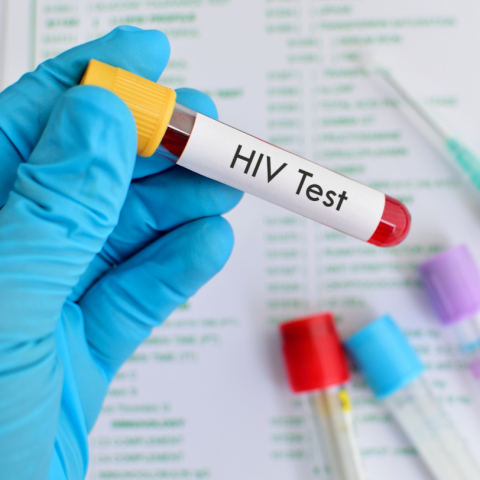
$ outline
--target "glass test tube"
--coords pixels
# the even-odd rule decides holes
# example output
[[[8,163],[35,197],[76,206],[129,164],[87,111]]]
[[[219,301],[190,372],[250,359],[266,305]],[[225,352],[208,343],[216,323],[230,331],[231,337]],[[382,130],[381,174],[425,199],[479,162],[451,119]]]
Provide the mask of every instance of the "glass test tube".
[[[480,408],[480,273],[468,250],[463,244],[445,251],[428,260],[420,265],[421,276],[428,295],[440,321],[455,342],[458,350],[465,360],[468,366],[470,385]]]
[[[136,120],[138,137],[138,154],[144,156],[157,155],[198,173],[251,194],[374,245],[385,247],[393,246],[404,240],[410,228],[410,216],[407,209],[398,201],[382,193],[323,167],[176,103],[176,95],[174,91],[126,71],[92,59],[85,73],[82,84],[104,87],[114,92],[128,104]]]
[[[326,457],[329,472],[334,480],[366,480],[354,429],[351,404],[347,388],[349,373],[345,355],[336,330],[333,315],[327,312],[287,322],[280,325],[280,330],[283,342],[283,353],[292,392],[303,394],[302,399],[307,406],[309,416],[315,430],[317,441]]]
[[[480,469],[465,443],[431,392],[423,376],[424,366],[402,332],[389,316],[383,316],[357,332],[345,342],[346,348],[358,366],[365,379],[377,398],[383,400],[395,418],[414,445],[436,480],[480,480]]]

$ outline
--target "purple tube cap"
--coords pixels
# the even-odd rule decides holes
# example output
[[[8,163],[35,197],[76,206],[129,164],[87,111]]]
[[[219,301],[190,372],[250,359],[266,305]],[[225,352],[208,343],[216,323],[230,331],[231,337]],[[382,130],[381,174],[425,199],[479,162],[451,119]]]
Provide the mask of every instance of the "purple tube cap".
[[[480,311],[480,274],[466,246],[461,245],[445,251],[428,260],[420,265],[420,273],[429,298],[439,318],[445,326],[465,319]]]

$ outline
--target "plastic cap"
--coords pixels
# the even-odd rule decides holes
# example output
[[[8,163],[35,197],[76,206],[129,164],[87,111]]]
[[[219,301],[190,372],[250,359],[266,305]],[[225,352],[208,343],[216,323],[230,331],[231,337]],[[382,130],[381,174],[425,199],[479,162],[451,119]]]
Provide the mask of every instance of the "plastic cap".
[[[439,318],[445,326],[465,319],[480,311],[480,274],[468,250],[463,244],[443,252],[420,265],[420,271],[422,279],[433,306]]]
[[[176,102],[176,91],[119,68],[111,66],[96,60],[91,60],[80,84],[98,86],[109,90],[118,95],[128,106],[132,112],[137,126],[138,144],[137,153],[141,156],[148,157],[154,154],[160,143],[165,133],[171,118]]]
[[[378,398],[384,398],[407,385],[423,373],[424,367],[403,333],[389,316],[385,315],[376,320],[357,332],[345,342],[345,347],[359,368],[369,386]]]
[[[349,378],[349,373],[346,356],[344,352],[337,332],[335,327],[334,318],[331,313],[327,312],[283,323],[279,327],[283,342],[283,353],[291,388],[295,393],[322,389],[346,382]]]

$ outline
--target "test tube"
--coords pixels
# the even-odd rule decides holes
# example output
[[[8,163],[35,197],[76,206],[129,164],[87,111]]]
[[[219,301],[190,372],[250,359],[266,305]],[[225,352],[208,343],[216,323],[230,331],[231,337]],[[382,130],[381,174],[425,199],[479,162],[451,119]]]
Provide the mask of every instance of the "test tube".
[[[424,366],[402,332],[389,316],[383,316],[360,330],[345,342],[346,349],[352,357],[376,397],[384,402],[413,444],[436,480],[480,480],[480,469],[465,443],[431,392],[423,375]]]
[[[314,163],[208,117],[177,103],[175,91],[123,70],[92,59],[83,77],[82,84],[99,86],[111,90],[126,102],[135,117],[137,127],[139,155],[148,157],[154,154],[193,171],[251,194],[374,245],[385,247],[393,246],[403,241],[407,235],[410,227],[410,216],[407,209],[398,201],[376,190],[334,172]]]
[[[291,389],[298,394],[303,394],[303,400],[308,405],[309,415],[315,430],[318,442],[324,450],[328,466],[334,480],[366,480],[355,435],[350,398],[347,387],[350,376],[345,355],[335,327],[334,317],[331,313],[326,312],[283,323],[279,326],[283,344],[283,353]]]
[[[467,364],[471,383],[476,399],[480,407],[480,273],[466,246],[461,245],[444,251],[420,265],[420,273],[429,298],[440,322],[447,330]]]

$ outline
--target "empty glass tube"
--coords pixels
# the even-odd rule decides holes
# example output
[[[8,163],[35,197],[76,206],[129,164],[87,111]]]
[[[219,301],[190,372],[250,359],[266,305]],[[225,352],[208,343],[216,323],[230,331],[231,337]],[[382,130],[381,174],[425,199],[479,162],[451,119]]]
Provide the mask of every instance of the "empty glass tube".
[[[480,274],[468,250],[464,245],[460,245],[439,254],[420,265],[420,271],[425,288],[440,321],[456,344],[458,350],[465,360],[468,366],[470,382],[478,407],[480,407]]]
[[[356,333],[345,342],[346,349],[358,366],[366,381],[377,398],[383,400],[395,418],[414,445],[436,480],[480,480],[480,469],[465,443],[431,392],[423,376],[424,366],[402,332],[388,315],[373,322]]]
[[[130,108],[136,120],[138,137],[138,153],[142,156],[157,155],[198,173],[246,192],[372,244],[385,247],[396,245],[406,238],[410,225],[410,217],[406,208],[398,201],[382,193],[323,167],[176,103],[175,91],[123,70],[92,59],[85,73],[82,84],[99,86],[111,90],[123,99]]]
[[[318,443],[326,457],[328,470],[334,480],[366,480],[354,429],[351,404],[347,388],[349,373],[345,355],[335,327],[333,315],[327,312],[287,322],[280,325],[280,330],[283,342],[283,353],[292,392],[303,394],[302,399],[306,404],[311,423],[314,427]]]

